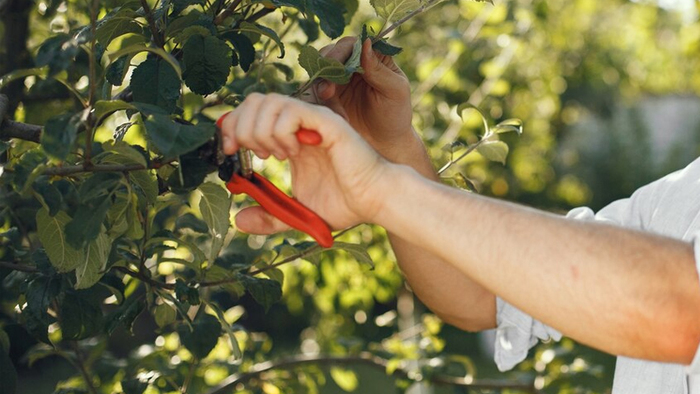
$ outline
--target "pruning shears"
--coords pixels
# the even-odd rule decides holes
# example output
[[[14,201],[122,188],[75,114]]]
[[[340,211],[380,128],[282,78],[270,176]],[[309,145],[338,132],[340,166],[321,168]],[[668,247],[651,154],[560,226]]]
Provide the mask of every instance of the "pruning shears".
[[[288,196],[267,179],[252,170],[252,160],[250,151],[242,148],[236,154],[218,158],[219,176],[225,182],[227,189],[233,194],[247,194],[260,204],[263,209],[291,227],[307,234],[314,238],[321,247],[330,248],[333,244],[333,238],[328,224],[314,212],[292,197]],[[296,134],[298,141],[303,144],[312,145],[319,145],[322,141],[322,137],[315,131],[301,128]],[[225,115],[218,119],[216,126],[220,129]]]

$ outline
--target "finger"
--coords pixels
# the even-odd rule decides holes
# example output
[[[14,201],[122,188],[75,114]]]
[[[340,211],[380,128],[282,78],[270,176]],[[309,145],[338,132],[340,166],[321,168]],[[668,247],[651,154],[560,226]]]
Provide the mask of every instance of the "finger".
[[[258,144],[273,155],[280,160],[284,160],[288,155],[284,146],[275,139],[274,129],[276,126],[277,119],[281,110],[281,104],[283,100],[275,94],[270,94],[265,97],[259,108],[258,115],[256,121],[253,137]]]
[[[235,154],[239,147],[233,134],[236,128],[238,114],[234,111],[233,111],[226,114],[220,121],[220,126],[222,141],[223,150],[226,155],[231,155]]]
[[[406,81],[405,77],[398,67],[394,64],[392,59],[387,60],[388,65],[383,62],[372,48],[371,40],[367,39],[363,44],[361,56],[361,65],[364,71],[362,76],[368,84],[382,93],[387,96],[405,95]]]
[[[243,209],[236,215],[235,220],[237,228],[241,231],[252,234],[267,235],[286,231],[291,228],[269,213],[259,206],[254,206]]]
[[[244,101],[235,111],[238,114],[236,126],[234,130],[234,134],[238,145],[248,148],[261,158],[268,158],[270,153],[268,149],[258,143],[254,136],[256,129],[255,129],[260,109],[263,104],[265,96],[257,93],[253,93],[247,97]]]

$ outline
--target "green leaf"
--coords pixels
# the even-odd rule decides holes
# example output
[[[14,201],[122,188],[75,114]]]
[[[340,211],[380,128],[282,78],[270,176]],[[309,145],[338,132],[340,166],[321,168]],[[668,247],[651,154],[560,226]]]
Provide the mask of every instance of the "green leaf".
[[[121,384],[124,394],[143,394],[148,387],[148,382],[142,382],[138,379],[130,379],[128,380],[121,380]]]
[[[204,180],[207,175],[217,170],[217,166],[210,162],[200,158],[198,151],[192,151],[180,156],[178,169],[171,174],[167,180],[168,187],[175,193],[187,193],[197,188]]]
[[[191,213],[186,213],[185,215],[179,216],[176,220],[175,227],[175,231],[185,228],[188,228],[196,232],[200,233],[205,234],[209,232],[209,227],[206,225],[208,224]]]
[[[204,183],[198,188],[202,195],[199,205],[200,212],[210,231],[212,238],[211,252],[209,257],[210,261],[214,261],[223,247],[223,243],[231,225],[229,217],[229,213],[231,206],[231,199],[228,193],[222,186],[212,183]]]
[[[460,116],[463,122],[466,122],[468,110],[474,110],[478,113],[481,118],[482,122],[484,126],[484,133],[487,134],[489,133],[489,128],[487,119],[485,115],[479,108],[475,106],[470,103],[466,102],[461,104],[457,108],[457,112]]]
[[[37,76],[43,79],[47,77],[48,71],[48,67],[36,67],[36,68],[16,70],[0,77],[0,89],[4,88],[10,83],[16,80],[28,77],[29,76]]]
[[[157,306],[154,310],[153,315],[156,323],[158,327],[162,328],[176,321],[177,315],[177,310],[168,304],[164,303]]]
[[[155,54],[168,63],[179,79],[180,79],[182,72],[180,65],[176,59],[171,54],[160,48],[150,47],[143,43],[139,43],[120,50],[110,55],[109,58],[112,62],[121,57],[127,55],[132,55],[146,51]]]
[[[41,137],[41,144],[45,152],[51,156],[64,161],[71,151],[76,140],[78,131],[81,125],[81,113],[78,114],[62,114],[49,119],[45,125]]]
[[[111,242],[108,236],[104,233],[100,233],[95,240],[89,243],[84,251],[83,259],[81,263],[76,269],[76,276],[77,280],[75,284],[75,289],[83,289],[91,287],[102,278],[111,248]]]
[[[105,72],[105,77],[108,82],[115,86],[121,86],[125,75],[130,66],[130,62],[133,56],[126,55],[121,57],[120,57],[111,63],[107,68]]]
[[[373,49],[384,55],[389,56],[394,56],[402,52],[403,48],[392,45],[388,43],[385,39],[381,39],[372,45]]]
[[[276,6],[286,6],[295,8],[306,14],[314,15],[319,18],[320,26],[324,33],[333,39],[338,37],[344,32],[346,21],[344,15],[347,11],[343,1],[327,0],[270,0]]]
[[[94,108],[94,115],[97,120],[99,124],[108,116],[118,111],[125,110],[135,110],[136,108],[132,105],[128,103],[121,100],[100,100],[95,103]]]
[[[284,45],[279,36],[275,31],[265,26],[260,25],[242,21],[239,26],[238,31],[243,32],[254,33],[266,36],[273,40],[276,43],[280,50],[280,54],[279,58],[283,58],[285,55],[285,49]]]
[[[181,93],[181,84],[180,77],[173,70],[170,66],[160,59],[153,57],[149,57],[148,59],[137,66],[132,75],[130,84],[133,94],[134,101],[158,106],[170,113],[174,112]]]
[[[133,325],[136,319],[146,307],[146,302],[138,296],[133,296],[124,303],[122,305],[107,316],[105,325],[105,329],[108,335],[110,335],[121,325],[123,325],[127,331],[133,334]]]
[[[350,56],[345,63],[345,67],[347,71],[351,73],[356,72],[362,72],[361,63],[361,58],[362,48],[363,42],[359,39],[354,42],[353,51]]]
[[[507,144],[501,141],[487,141],[477,146],[477,151],[483,156],[490,161],[499,162],[505,165],[507,156],[509,152],[509,148]]]
[[[200,35],[194,35],[189,38],[183,48],[183,63],[184,67],[183,76],[185,84],[194,92],[201,95],[207,95],[216,91],[225,84],[230,72],[231,66],[231,49],[224,41],[212,36],[204,37]]]
[[[422,4],[421,0],[370,0],[370,3],[377,14],[379,16],[388,22],[393,22],[421,7]]]
[[[358,379],[356,374],[351,370],[341,368],[337,367],[331,367],[330,374],[336,384],[343,390],[347,392],[351,392],[355,391],[358,386]]]
[[[298,60],[300,66],[306,70],[311,79],[322,78],[334,83],[341,84],[347,84],[350,80],[352,73],[347,70],[344,64],[334,59],[327,58],[322,55],[314,48],[310,46],[305,46],[301,48]]]
[[[282,287],[280,283],[276,281],[268,279],[260,278],[239,274],[238,277],[246,289],[259,304],[263,306],[266,312],[269,311],[269,308],[282,297]]]
[[[0,352],[0,394],[17,394],[17,373],[11,360],[8,354],[4,352]]]
[[[95,298],[94,294],[90,291],[83,290],[76,292],[70,292],[65,294],[60,304],[59,320],[62,331],[63,339],[84,339],[97,334],[102,330],[104,320],[100,306],[100,300]]]
[[[53,316],[49,315],[48,310],[56,297],[59,295],[61,288],[61,283],[60,279],[44,276],[40,276],[28,283],[27,289],[25,294],[27,305],[23,310],[23,314],[27,320],[27,328],[32,334],[44,343],[49,343],[48,334],[48,326],[54,322]]]
[[[140,24],[135,21],[135,17],[139,16],[134,11],[128,10],[123,10],[98,25],[95,34],[95,36],[98,42],[106,48],[112,40],[122,35],[130,33],[136,34],[140,34],[143,30]]]
[[[117,142],[107,141],[102,146],[105,152],[104,154],[93,159],[101,163],[128,164],[138,164],[146,167],[147,165],[146,159],[142,153],[133,146],[121,141]]]
[[[225,316],[222,310],[215,303],[211,302],[206,304],[215,312],[220,323],[228,335],[231,348],[233,355],[235,359],[241,359],[243,355],[233,330],[230,324],[226,320]]]
[[[173,158],[184,154],[194,150],[209,140],[216,133],[216,128],[214,124],[206,123],[202,123],[195,125],[185,125],[172,121],[169,116],[155,114],[148,117],[144,123],[150,140],[158,151],[166,158]]]
[[[32,183],[32,187],[38,194],[39,199],[43,206],[49,208],[49,215],[54,216],[60,209],[63,202],[63,196],[56,186],[52,183],[48,181],[49,178],[45,176],[40,176]]]
[[[36,217],[37,227],[37,234],[52,264],[58,272],[68,272],[78,267],[82,259],[82,252],[73,248],[68,243],[65,228],[66,224],[72,219],[63,211],[58,212],[55,216],[51,217],[46,208],[41,208],[37,213]]]
[[[374,270],[374,263],[371,257],[367,251],[366,247],[358,244],[354,244],[342,242],[334,242],[332,249],[342,250],[348,253],[359,262],[367,264]]]
[[[491,133],[501,133],[514,132],[520,135],[523,131],[523,124],[522,120],[513,118],[514,119],[508,119],[498,124],[491,129]]]
[[[201,359],[205,358],[213,349],[217,343],[218,339],[221,334],[221,325],[216,317],[208,314],[202,314],[192,322],[192,331],[185,325],[180,325],[177,331],[180,337],[181,342],[196,358]]]
[[[211,32],[206,27],[198,25],[189,26],[179,32],[174,38],[174,42],[178,44],[182,44],[187,42],[189,38],[195,35],[206,37],[211,35]]]

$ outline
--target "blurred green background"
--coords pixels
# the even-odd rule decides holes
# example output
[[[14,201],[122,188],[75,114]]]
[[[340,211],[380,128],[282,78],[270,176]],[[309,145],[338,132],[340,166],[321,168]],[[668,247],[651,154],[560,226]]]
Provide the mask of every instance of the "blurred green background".
[[[472,181],[480,193],[560,213],[582,204],[597,209],[616,199],[630,195],[637,187],[691,162],[700,152],[700,27],[697,2],[689,0],[494,0],[494,4],[449,0],[400,28],[390,42],[405,49],[395,59],[412,81],[415,127],[423,135],[437,169],[450,159],[444,147],[456,140],[473,144],[483,131],[476,111],[464,123],[455,108],[465,101],[483,110],[492,125],[509,118],[523,119],[524,135],[505,137],[511,152],[506,165],[495,164],[473,153],[444,175],[451,178],[460,172]],[[342,253],[325,255],[317,265],[302,262],[285,267],[285,298],[267,314],[248,300],[243,300],[244,317],[241,321],[248,331],[264,333],[261,342],[270,341],[269,359],[300,353],[344,353],[356,347],[391,346],[391,341],[423,321],[426,311],[404,283],[381,229],[365,227],[347,236],[348,240],[367,244],[377,267],[373,271]],[[445,326],[434,341],[445,345],[437,353],[468,356],[474,363],[476,379],[492,378],[501,380],[534,379],[550,393],[609,392],[615,359],[569,341],[537,347],[525,363],[512,372],[498,374],[489,356],[489,338]],[[19,326],[7,326],[13,344],[12,356],[19,368],[21,393],[50,393],[58,381],[74,374],[74,370],[58,358],[43,359],[28,368],[24,353],[34,342]],[[31,7],[29,47],[33,50],[58,26],[85,17],[72,11],[73,0],[50,21],[41,17],[46,2],[37,0]],[[119,331],[107,346],[116,357],[134,356],[140,345],[160,342],[151,320],[145,315],[136,322],[135,337]],[[391,393],[395,383],[380,370],[357,368],[360,393]],[[27,122],[42,123],[49,107],[60,111],[61,100],[32,104],[30,99],[18,112]],[[345,34],[358,34],[363,23],[380,28],[368,5],[363,2]],[[10,47],[0,47],[0,75],[18,67]],[[419,354],[431,353],[413,340],[422,336],[406,334],[400,340],[407,346],[415,345]],[[251,237],[237,250],[258,248],[267,240]],[[322,393],[343,393],[329,376]],[[452,387],[435,389],[434,393],[462,392]],[[326,43],[322,39],[314,44],[318,49]],[[295,63],[294,55],[288,55],[289,65]],[[9,33],[0,25],[0,36]],[[413,392],[428,393],[425,388]]]

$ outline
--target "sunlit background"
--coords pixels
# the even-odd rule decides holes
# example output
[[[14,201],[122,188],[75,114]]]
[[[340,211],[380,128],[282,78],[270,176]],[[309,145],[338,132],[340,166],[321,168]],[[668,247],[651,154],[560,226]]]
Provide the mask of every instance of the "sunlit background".
[[[448,0],[399,29],[389,41],[406,49],[395,59],[412,81],[414,124],[426,143],[437,169],[461,151],[445,149],[458,140],[466,145],[476,142],[484,130],[478,112],[457,113],[457,106],[467,102],[481,109],[490,125],[514,117],[524,121],[523,135],[503,135],[511,150],[505,165],[493,163],[474,152],[444,174],[445,182],[461,187],[460,179],[467,178],[480,193],[562,213],[581,204],[598,209],[614,200],[630,195],[636,188],[685,165],[700,154],[700,32],[696,0],[494,0],[494,5],[466,0]],[[405,286],[381,229],[365,227],[347,236],[345,240],[367,244],[377,267],[373,271],[344,253],[329,254],[313,265],[306,262],[285,266],[285,298],[267,314],[248,303],[227,311],[250,330],[266,333],[256,337],[262,353],[272,357],[290,354],[343,353],[371,345],[378,349],[428,356],[436,352],[451,353],[469,376],[505,380],[530,379],[549,393],[609,393],[614,359],[568,341],[536,347],[527,361],[510,373],[499,374],[489,355],[492,339],[487,335],[468,334],[446,325],[438,336],[439,324]],[[146,353],[157,350],[178,351],[177,334],[155,335],[152,322],[138,320],[135,337],[119,331],[109,346],[115,354],[133,348]],[[67,364],[50,358],[20,369],[21,393],[50,392],[58,381],[71,374]],[[31,19],[33,49],[74,15],[65,7],[50,21],[41,18],[42,0]],[[356,391],[365,394],[391,392],[394,382],[380,371],[357,367]],[[16,113],[17,119],[40,124],[53,112],[60,111],[64,101],[37,104],[27,101]],[[363,22],[377,30],[381,24],[363,1],[346,34],[358,34]],[[249,237],[231,246],[241,253],[251,252],[276,239]],[[216,382],[226,376],[226,370],[210,369],[206,378]],[[343,392],[331,378],[321,390],[324,394]],[[413,393],[451,392],[455,389],[415,387]],[[223,341],[214,353],[224,361],[228,356]],[[202,104],[186,97],[185,113]],[[284,63],[295,64],[295,49],[290,47]],[[313,44],[319,48],[328,42],[321,40]],[[103,138],[109,138],[111,130],[103,130]],[[296,79],[307,77],[297,69]],[[0,48],[3,57],[13,56]],[[268,163],[268,171],[278,167]]]

